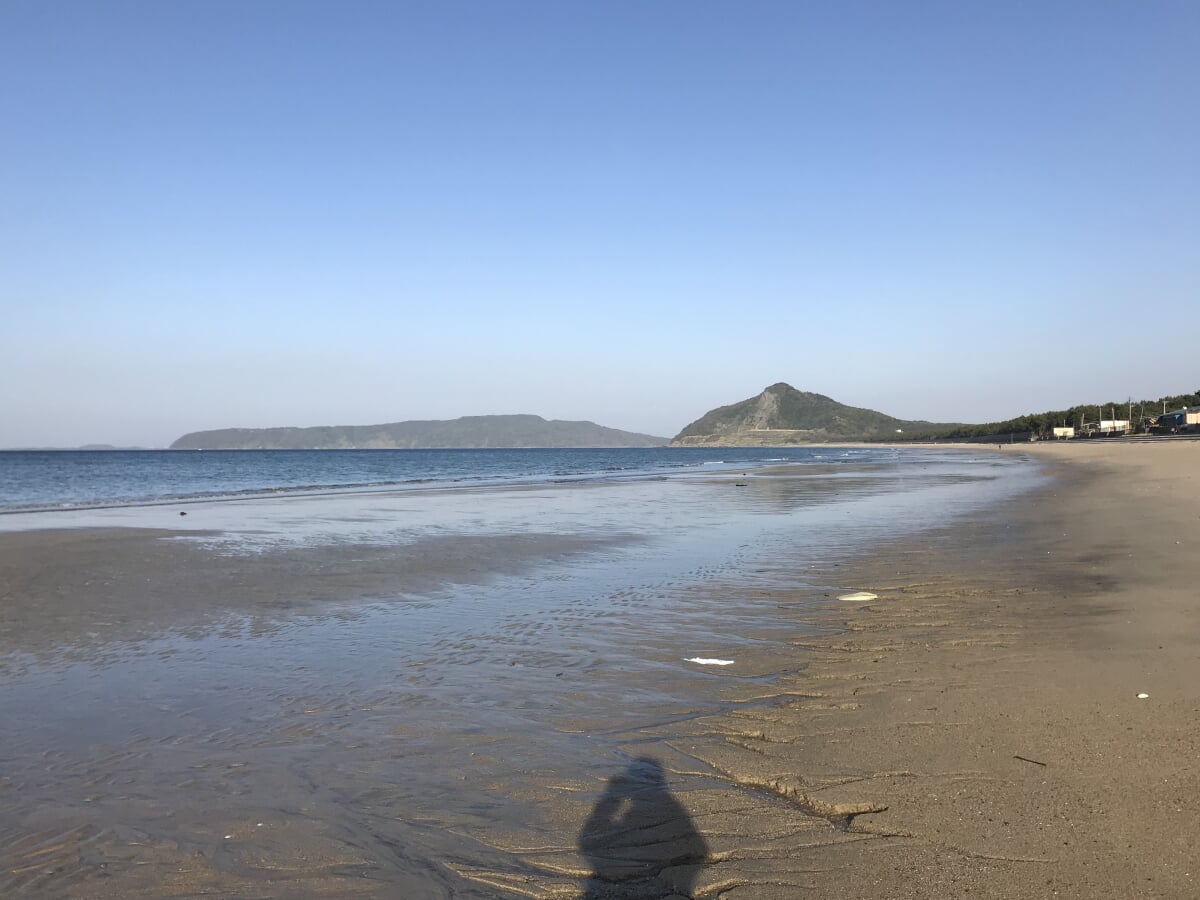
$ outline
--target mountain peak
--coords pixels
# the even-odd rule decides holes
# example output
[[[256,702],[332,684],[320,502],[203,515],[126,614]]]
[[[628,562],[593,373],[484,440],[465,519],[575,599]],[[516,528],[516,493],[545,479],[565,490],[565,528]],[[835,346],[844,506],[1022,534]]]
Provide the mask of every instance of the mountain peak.
[[[873,410],[847,406],[821,394],[800,391],[783,381],[766,387],[758,396],[712,410],[682,430],[673,440],[673,444],[727,444],[760,445],[825,442],[836,440],[882,439],[901,431],[913,429],[923,430],[929,423],[903,421]]]

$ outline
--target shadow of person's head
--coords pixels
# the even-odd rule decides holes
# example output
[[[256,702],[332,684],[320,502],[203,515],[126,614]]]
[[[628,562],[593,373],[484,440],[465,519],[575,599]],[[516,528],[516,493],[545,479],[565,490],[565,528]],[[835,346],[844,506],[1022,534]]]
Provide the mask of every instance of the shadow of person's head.
[[[707,855],[707,845],[687,812],[671,793],[660,761],[651,757],[640,757],[631,761],[625,770],[609,778],[604,791],[579,833],[579,848],[593,869],[584,892],[584,900],[646,900],[674,895],[689,896],[700,868]]]

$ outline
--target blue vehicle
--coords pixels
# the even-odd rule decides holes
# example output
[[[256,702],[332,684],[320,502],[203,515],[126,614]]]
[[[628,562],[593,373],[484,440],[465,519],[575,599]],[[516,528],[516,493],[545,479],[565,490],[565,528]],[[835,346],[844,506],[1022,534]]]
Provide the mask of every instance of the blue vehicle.
[[[1190,430],[1189,418],[1194,420],[1199,409],[1185,408],[1158,416],[1155,420],[1154,430],[1160,433],[1180,433]]]

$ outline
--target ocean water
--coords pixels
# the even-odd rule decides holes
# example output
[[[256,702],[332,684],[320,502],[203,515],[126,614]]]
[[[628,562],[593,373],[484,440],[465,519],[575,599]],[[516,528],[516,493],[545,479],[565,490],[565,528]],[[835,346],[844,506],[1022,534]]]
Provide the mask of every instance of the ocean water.
[[[817,522],[829,506],[858,524],[850,543],[868,540],[877,527],[893,530],[914,527],[925,513],[941,518],[958,503],[985,504],[993,493],[1011,490],[1032,465],[1013,455],[933,449],[800,447],[796,448],[695,448],[526,450],[264,451],[98,451],[0,452],[0,532],[55,528],[110,527],[169,529],[228,553],[260,553],[279,548],[337,545],[408,546],[434,538],[510,535],[636,536],[650,541],[688,535],[687,542],[767,540],[772,533],[804,523],[808,543],[824,540]],[[896,498],[902,498],[907,512],[893,517],[884,512]],[[711,490],[716,478],[720,484],[734,490]]]
[[[207,498],[329,491],[362,491],[419,487],[486,485],[656,477],[700,468],[727,469],[777,462],[867,462],[894,457],[894,450],[807,448],[654,448],[650,449],[521,449],[306,451],[0,451],[0,512],[191,501]]]
[[[0,635],[4,778],[21,785],[0,813],[2,893],[32,889],[20,851],[60,832],[42,890],[85,896],[96,864],[129,896],[177,896],[161,887],[180,867],[179,846],[211,894],[271,896],[557,897],[592,800],[632,757],[661,756],[674,727],[731,703],[729,693],[804,666],[805,605],[833,592],[874,588],[813,577],[881,541],[916,536],[1029,491],[1043,482],[1037,464],[1019,453],[886,448],[706,449],[599,451],[194,452],[3,454],[0,529],[151,527],[155,547],[187,551],[181,571],[115,566],[75,579],[61,602],[88,604],[91,584],[119,583],[103,610],[73,626],[48,609]],[[525,879],[525,893],[505,894],[497,878]],[[720,669],[690,663],[693,657],[734,660]]]

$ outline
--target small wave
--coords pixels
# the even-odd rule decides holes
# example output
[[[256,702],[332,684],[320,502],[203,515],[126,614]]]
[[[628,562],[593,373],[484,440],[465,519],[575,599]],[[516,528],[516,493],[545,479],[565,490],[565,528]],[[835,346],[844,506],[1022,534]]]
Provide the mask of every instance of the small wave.
[[[162,506],[166,505],[268,498],[279,496],[295,496],[362,492],[415,487],[438,483],[453,483],[470,479],[450,479],[416,478],[416,479],[367,482],[316,484],[296,486],[266,486],[231,490],[122,497],[97,497],[79,501],[50,504],[21,504],[0,507],[0,515],[42,512],[75,511]]]

